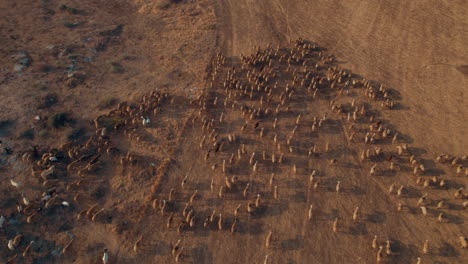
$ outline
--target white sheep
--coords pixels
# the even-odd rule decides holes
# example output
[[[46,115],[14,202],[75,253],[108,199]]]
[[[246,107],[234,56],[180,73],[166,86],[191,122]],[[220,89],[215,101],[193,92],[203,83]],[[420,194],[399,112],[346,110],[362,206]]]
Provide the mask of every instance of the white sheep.
[[[218,223],[218,230],[220,230],[220,232],[223,228],[223,218],[222,213],[219,214]]]
[[[460,247],[463,248],[468,248],[468,241],[466,237],[462,236],[460,236],[459,239]]]
[[[374,235],[374,239],[372,241],[372,248],[376,249],[378,245],[377,236],[378,235]]]
[[[425,217],[426,215],[427,217],[428,211],[427,207],[423,206],[420,207],[420,208],[422,212],[422,213]]]
[[[400,186],[400,187],[397,192],[397,196],[402,196],[404,191],[404,185]]]
[[[358,217],[359,207],[357,206],[354,211],[353,214],[352,218],[355,223],[358,219]]]
[[[106,247],[105,249],[104,247],[104,251],[102,259],[103,264],[108,264],[109,258],[109,256],[107,252],[108,252]]]
[[[248,192],[250,185],[250,183],[247,183],[246,186],[243,191],[243,197],[247,197]]]
[[[335,188],[337,194],[338,193],[340,192],[340,186],[341,182],[339,181],[338,180]]]
[[[35,242],[34,240],[32,241],[31,241],[25,249],[22,254],[23,257],[26,257],[30,249]]]
[[[383,259],[383,255],[382,250],[383,252],[383,246],[379,246],[379,249],[377,253],[376,260],[378,263],[382,261]]]
[[[336,217],[333,223],[333,227],[332,229],[335,234],[338,230],[338,217]]]
[[[389,256],[393,254],[392,250],[391,249],[391,245],[390,240],[387,240],[386,243],[386,254],[389,255]]]
[[[265,245],[267,249],[270,248],[272,241],[272,231],[270,231],[266,238],[265,243]]]
[[[428,254],[429,252],[429,240],[425,240],[424,244],[423,245],[422,253],[424,254]]]

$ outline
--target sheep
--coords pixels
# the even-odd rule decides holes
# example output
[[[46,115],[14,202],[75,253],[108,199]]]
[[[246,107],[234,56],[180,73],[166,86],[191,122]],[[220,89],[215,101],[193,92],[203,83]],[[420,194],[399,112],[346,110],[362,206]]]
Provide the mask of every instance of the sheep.
[[[261,196],[262,195],[258,194],[257,193],[255,203],[255,207],[259,208],[260,206],[260,200]]]
[[[135,243],[133,249],[133,250],[136,254],[138,250],[138,246],[141,241],[143,238],[143,236],[140,236]]]
[[[177,229],[177,233],[180,234],[183,230],[185,226],[185,224],[186,223],[182,222],[178,225]]]
[[[468,239],[466,237],[462,236],[459,237],[460,248],[468,248]]]
[[[21,183],[16,181],[12,179],[10,179],[10,182],[13,187],[18,188],[21,186]]]
[[[376,249],[378,244],[377,237],[377,235],[374,235],[374,239],[372,241],[372,248]]]
[[[466,201],[464,201],[463,204],[462,204],[464,209],[468,208],[468,200]]]
[[[397,196],[399,196],[399,197],[403,195],[404,189],[404,185],[400,186],[400,187],[397,191]]]
[[[223,228],[223,218],[222,213],[219,214],[218,223],[218,230],[220,230],[220,232]]]
[[[445,206],[445,202],[446,201],[442,200],[440,201],[439,201],[437,205],[437,209],[441,209],[442,208]]]
[[[395,187],[396,183],[392,183],[389,188],[388,190],[388,194],[391,194],[393,191]]]
[[[338,180],[335,188],[337,195],[340,191],[340,186],[341,182],[339,181]]]
[[[180,247],[182,248],[176,253],[175,258],[176,263],[179,263],[180,259],[181,261],[183,257],[183,253],[182,255],[184,247]]]
[[[417,206],[423,205],[427,197],[428,193],[425,194],[421,197],[420,197],[418,201]]]
[[[424,244],[423,245],[422,253],[424,254],[428,254],[429,252],[429,240],[425,240]]]
[[[194,210],[192,209],[186,214],[185,218],[185,222],[189,223],[191,218],[194,216]]]
[[[172,255],[175,256],[179,251],[180,246],[181,242],[181,239],[180,239],[172,246],[171,251]]]
[[[417,261],[416,264],[421,264],[421,258],[419,257],[417,257]]]
[[[236,218],[240,210],[241,206],[241,204],[239,204],[234,210],[234,215]]]
[[[255,151],[254,153],[253,151],[249,160],[249,164],[252,165],[254,164]]]
[[[158,199],[154,199],[152,202],[152,207],[155,209],[157,209],[158,205]]]
[[[40,211],[38,210],[32,214],[31,215],[27,217],[27,223],[31,223],[33,219],[33,217]]]
[[[190,196],[189,203],[193,203],[196,197],[197,197],[198,191],[199,190],[195,190],[193,194]]]
[[[267,249],[270,248],[270,247],[272,243],[272,231],[270,231],[266,238],[265,243],[265,245]]]
[[[427,207],[423,206],[420,207],[420,208],[422,212],[422,213],[425,217],[426,215],[427,217],[428,211]]]
[[[464,188],[462,188],[464,187],[460,188],[454,193],[454,197],[456,198],[460,198],[458,197],[462,196],[462,192]]]
[[[25,249],[22,254],[23,257],[26,257],[32,246],[35,242],[34,240],[32,241],[31,241]],[[69,245],[73,240],[69,242],[70,243],[66,245],[70,246]]]
[[[13,239],[10,239],[8,242],[8,248],[12,251],[16,250],[15,249],[13,241]]]
[[[236,229],[237,223],[237,218],[235,218],[231,226],[231,229],[230,230],[233,235]]]
[[[182,189],[184,189],[184,185],[186,184],[188,179],[188,175],[186,175],[182,181],[181,184]]]
[[[352,218],[355,223],[358,219],[358,215],[359,207],[357,206],[354,211],[353,214]]]
[[[209,220],[210,222],[214,222],[216,215],[216,210],[213,210],[212,214],[210,215]]]
[[[256,160],[252,167],[253,174],[254,173],[257,171],[257,164],[258,164]]]
[[[278,200],[278,186],[274,186],[274,190],[273,194],[274,200]]]
[[[400,212],[403,210],[403,206],[405,206],[400,202],[399,202],[397,207],[397,211]]]
[[[379,246],[379,251],[378,249],[376,260],[378,263],[382,261],[383,259],[383,255],[382,250],[383,252],[383,246]]]
[[[247,183],[246,186],[243,191],[243,197],[247,197],[249,186],[250,188],[250,183]]]
[[[171,227],[172,222],[174,213],[172,212],[168,218],[166,223],[166,227],[169,228]]]
[[[441,180],[439,184],[440,187],[443,188],[445,187],[445,180]]]
[[[269,185],[272,186],[274,182],[274,179],[275,173],[271,173],[269,180]]]
[[[438,219],[437,217],[439,223],[442,223],[444,221],[445,217],[445,216],[443,212],[442,212],[438,215]]]
[[[308,219],[309,221],[312,220],[313,216],[313,205],[310,205],[308,212]]]
[[[195,216],[191,217],[191,218],[189,222],[189,226],[191,227],[194,227],[195,225]]]
[[[211,179],[210,188],[211,192],[214,192],[214,186],[215,188],[214,179]]]
[[[108,252],[107,248],[104,248],[104,251],[102,259],[103,264],[108,264],[109,258],[109,256],[107,252]]]
[[[332,229],[334,233],[338,232],[338,217],[336,217],[333,223],[333,227]]]
[[[224,195],[224,192],[225,186],[220,186],[220,188],[218,194],[219,199],[222,199]]]
[[[104,210],[104,208],[101,209],[94,213],[91,219],[93,222],[95,221],[99,214],[101,214]]]
[[[390,240],[387,240],[386,243],[386,254],[390,256],[391,255],[394,253],[392,252],[391,247]]]
[[[403,153],[403,148],[400,146],[395,147],[397,148],[397,152],[400,157]]]
[[[172,201],[172,199],[175,193],[175,189],[173,188],[171,188],[171,189],[168,196],[168,201]]]
[[[370,177],[371,176],[375,175],[377,172],[377,164],[375,164],[371,167],[370,171],[369,175],[370,173]]]

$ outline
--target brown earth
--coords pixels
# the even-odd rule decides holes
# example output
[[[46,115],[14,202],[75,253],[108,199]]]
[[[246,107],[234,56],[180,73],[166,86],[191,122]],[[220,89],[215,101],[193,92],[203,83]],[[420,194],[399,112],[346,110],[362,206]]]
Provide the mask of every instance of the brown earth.
[[[264,1],[187,1],[24,1],[0,2],[0,103],[0,139],[3,145],[0,154],[0,214],[7,219],[0,231],[0,261],[14,263],[102,263],[103,248],[108,248],[109,263],[174,263],[171,246],[181,239],[183,263],[375,263],[377,251],[370,246],[375,234],[384,250],[382,263],[416,263],[419,256],[423,263],[464,263],[468,261],[468,250],[460,248],[459,236],[468,237],[467,212],[462,205],[468,198],[465,189],[455,198],[456,190],[467,187],[466,132],[467,24],[465,1],[395,1],[391,3],[286,0]],[[370,126],[379,121],[390,133],[389,139],[376,132],[374,144],[364,144],[364,138]],[[353,121],[346,121],[353,101],[366,109]],[[185,223],[182,213],[186,206],[194,212],[194,226]],[[380,106],[384,100],[381,84],[396,107],[390,109]],[[319,120],[325,112],[328,117],[315,132],[311,128],[315,116]],[[24,236],[14,250],[7,249],[8,241],[18,235]],[[247,204],[254,201],[261,194],[259,207],[252,213],[247,213]],[[413,174],[414,165],[407,160],[412,157],[426,169]],[[69,120],[59,120],[54,124],[51,120],[56,113],[66,113]],[[442,153],[451,155],[448,163],[436,162],[436,157]],[[287,85],[294,91],[275,112],[285,95]],[[273,244],[267,249],[264,241],[271,230]],[[44,192],[54,193],[50,203],[42,201]],[[384,254],[387,239],[391,242],[392,255]],[[408,144],[408,150],[399,156],[396,147]],[[429,254],[422,254],[424,240],[429,240]],[[354,222],[351,215],[359,205],[359,220]],[[215,209],[215,222],[203,225]],[[361,152],[368,149],[372,155],[361,161]],[[340,69],[347,69],[338,83],[336,75]],[[222,213],[222,230],[218,230],[218,214]],[[339,220],[337,233],[331,230],[335,219]],[[314,94],[311,80],[317,80],[318,91]],[[422,216],[420,206],[427,206],[428,216]],[[377,175],[369,175],[370,168],[376,164]],[[313,218],[308,220],[309,206],[313,204]],[[395,193],[402,184],[405,189],[400,197]],[[219,188],[225,188],[224,198],[218,198]],[[152,122],[143,126],[141,118],[149,118]],[[22,194],[32,203],[28,208],[24,203]],[[245,109],[262,110],[256,116]],[[396,187],[390,195],[387,191],[393,182]],[[445,214],[442,223],[436,221],[440,213]],[[373,89],[376,99],[365,96]],[[23,252],[32,241],[31,249],[23,257]],[[279,190],[279,197],[274,199],[274,186]],[[245,197],[242,192],[248,183],[249,191]],[[446,201],[442,208],[436,208],[440,200]],[[404,204],[402,212],[396,211],[399,203]],[[239,205],[240,210],[236,218],[233,210]],[[423,205],[417,202],[427,192]],[[310,177],[314,170],[317,174],[311,184]],[[225,178],[238,177],[235,184]],[[308,155],[315,145],[317,154]],[[238,155],[244,144],[246,153]],[[397,131],[397,140],[392,144],[392,138]],[[375,155],[378,146],[384,153]],[[275,134],[280,146],[274,146]],[[275,181],[268,183],[273,172]],[[301,123],[295,128],[299,114]],[[272,127],[276,117],[278,128]],[[390,161],[396,168],[389,170]],[[340,192],[335,191],[339,180]]]

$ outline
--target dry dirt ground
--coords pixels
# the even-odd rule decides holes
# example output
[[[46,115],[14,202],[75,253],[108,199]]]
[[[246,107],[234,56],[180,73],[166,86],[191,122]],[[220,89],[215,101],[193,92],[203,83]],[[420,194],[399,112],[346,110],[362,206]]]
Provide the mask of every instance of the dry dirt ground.
[[[125,1],[21,1],[0,1],[0,139],[2,143],[0,153],[0,261],[11,263],[102,263],[103,251],[107,249],[110,263],[306,263],[375,263],[379,254],[383,263],[425,263],[467,263],[468,249],[460,247],[459,237],[468,237],[466,200],[468,180],[466,84],[468,69],[467,7],[463,1],[395,1],[391,3],[370,1],[237,0]],[[399,154],[396,147],[409,146]],[[377,239],[376,249],[371,246],[375,235]],[[428,239],[428,254],[422,251]],[[357,206],[357,219],[352,218]]]

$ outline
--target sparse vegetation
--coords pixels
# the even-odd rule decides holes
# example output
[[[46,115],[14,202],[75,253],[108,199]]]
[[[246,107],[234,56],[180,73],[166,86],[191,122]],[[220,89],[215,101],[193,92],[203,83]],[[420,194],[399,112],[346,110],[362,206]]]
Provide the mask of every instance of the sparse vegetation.
[[[47,129],[43,129],[41,130],[36,134],[40,137],[43,138],[47,136],[48,134]]]
[[[63,25],[68,28],[72,29],[77,27],[83,23],[81,22],[72,23],[68,22],[64,22]]]
[[[66,138],[69,140],[76,140],[83,136],[85,133],[85,132],[84,128],[70,128],[66,133]]]
[[[164,0],[160,1],[157,5],[157,7],[160,9],[166,9],[170,7],[171,5],[171,1],[167,0]]]
[[[37,109],[43,109],[48,108],[54,105],[58,102],[58,98],[57,94],[53,93],[50,93],[44,96],[44,97],[40,99],[39,104],[37,107]]]
[[[46,64],[43,64],[39,66],[38,70],[41,72],[50,72],[52,71],[52,67],[51,66]]]
[[[66,11],[71,14],[75,15],[80,14],[83,12],[75,8],[73,8],[63,4],[63,5],[60,6],[60,10],[65,11]]]
[[[70,114],[63,112],[59,112],[61,113],[56,113],[49,117],[48,122],[49,126],[54,128],[58,128],[66,126],[68,124],[72,123],[73,119],[68,115]]]
[[[118,102],[117,98],[116,98],[112,96],[107,96],[99,102],[99,108],[102,109],[107,109],[113,106]]]
[[[124,71],[121,64],[116,62],[112,62],[111,65],[111,72],[114,73],[123,73]]]
[[[203,28],[205,28],[205,30],[215,30],[217,26],[215,25],[217,24],[209,24],[211,25],[207,25]]]
[[[21,131],[18,135],[18,139],[30,139],[30,140],[34,139],[35,133],[34,134],[34,129],[32,128],[28,128],[30,129],[25,129]]]

